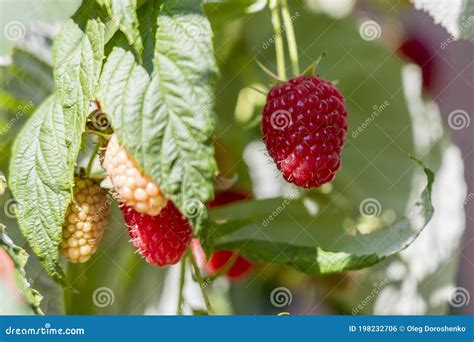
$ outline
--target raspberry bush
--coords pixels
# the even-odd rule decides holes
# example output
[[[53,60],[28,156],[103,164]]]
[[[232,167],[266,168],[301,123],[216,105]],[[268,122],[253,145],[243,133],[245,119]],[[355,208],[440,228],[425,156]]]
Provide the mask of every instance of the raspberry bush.
[[[226,2],[165,0],[159,3],[146,0],[123,6],[117,1],[84,1],[55,37],[51,49],[52,66],[18,48],[13,49],[15,64],[26,58],[30,63],[11,68],[41,68],[42,88],[18,124],[23,129],[5,134],[0,146],[10,152],[8,177],[10,192],[0,179],[0,196],[5,192],[11,204],[5,224],[22,235],[48,275],[58,284],[53,290],[64,293],[65,312],[75,314],[144,312],[152,307],[147,298],[159,297],[165,272],[179,267],[177,314],[203,312],[186,298],[185,281],[197,282],[206,314],[221,313],[211,302],[224,289],[241,292],[243,283],[276,278],[278,274],[296,272],[314,276],[368,268],[398,254],[417,238],[433,216],[431,190],[435,174],[412,154],[427,150],[436,161],[443,148],[438,140],[421,149],[410,128],[414,125],[402,91],[401,63],[382,46],[361,38],[357,28],[347,19],[335,22],[313,13],[306,6],[273,0],[262,6],[237,1],[231,6]],[[20,279],[26,280],[24,252],[8,240],[1,225],[0,245],[15,262]],[[41,313],[39,294],[24,283],[20,284],[32,312]],[[115,300],[105,307],[93,300],[97,289],[109,288]],[[256,12],[248,23],[236,21],[233,29],[228,20]],[[385,61],[382,68],[372,70],[375,59]],[[326,33],[315,45],[315,32]],[[5,94],[15,93],[14,86],[5,86]],[[423,179],[423,184],[413,189],[414,179]],[[314,63],[326,49],[329,56]],[[200,253],[191,253],[191,246],[202,249]],[[299,63],[309,65],[303,73]]]

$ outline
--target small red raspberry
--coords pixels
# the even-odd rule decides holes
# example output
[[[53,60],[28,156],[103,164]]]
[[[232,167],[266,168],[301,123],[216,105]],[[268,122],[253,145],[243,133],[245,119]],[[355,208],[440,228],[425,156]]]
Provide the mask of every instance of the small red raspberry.
[[[237,191],[233,190],[225,190],[227,191],[217,192],[214,199],[208,204],[209,208],[213,208],[225,205],[239,201],[244,201],[249,199],[253,196],[251,194]]]
[[[218,272],[227,265],[231,258],[233,258],[236,252],[223,250],[214,252],[209,261],[206,262],[206,257],[201,245],[196,238],[192,243],[192,251],[196,258],[204,267],[208,273],[213,274]],[[241,192],[234,190],[225,190],[227,191],[217,192],[214,200],[209,203],[209,207],[212,208],[221,206],[240,201],[244,201],[252,198],[252,194]],[[238,255],[230,268],[226,273],[227,277],[232,280],[238,280],[245,276],[255,265],[240,255]]]
[[[215,251],[212,255],[209,261],[207,262],[206,267],[210,273],[216,273],[223,268],[236,253],[232,251]],[[227,277],[232,280],[238,280],[244,276],[252,269],[254,265],[246,259],[239,255],[235,260],[230,268],[226,273]]]
[[[180,260],[192,238],[192,230],[190,225],[186,218],[181,214],[171,201],[168,201],[167,206],[160,211],[159,215],[153,216],[139,213],[130,207],[122,206],[121,208],[125,221],[128,226],[130,236],[135,247],[137,247],[139,253],[151,264],[155,264],[161,267],[167,266],[175,264]]]
[[[134,160],[119,143],[116,135],[113,134],[108,144],[103,162],[103,166],[115,189],[120,198],[126,205],[132,207],[138,212],[154,216],[159,214],[161,210],[165,207],[167,201],[159,188],[148,175],[144,174]]]
[[[329,81],[313,76],[299,76],[272,88],[269,92],[262,116],[262,124],[263,140],[271,156],[287,181],[306,188],[317,187],[334,179],[336,173],[340,167],[341,151],[344,144],[347,128],[347,112],[344,105],[345,101],[338,89]]]

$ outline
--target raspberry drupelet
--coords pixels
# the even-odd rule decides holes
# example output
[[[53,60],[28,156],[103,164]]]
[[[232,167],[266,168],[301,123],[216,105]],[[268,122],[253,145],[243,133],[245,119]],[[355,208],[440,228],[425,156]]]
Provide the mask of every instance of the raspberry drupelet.
[[[339,91],[331,82],[315,76],[299,76],[281,84],[274,86],[269,93],[263,110],[261,127],[263,135],[263,140],[270,155],[287,181],[306,188],[318,187],[333,180],[341,164],[341,151],[344,144],[347,131],[347,114],[344,98]]]

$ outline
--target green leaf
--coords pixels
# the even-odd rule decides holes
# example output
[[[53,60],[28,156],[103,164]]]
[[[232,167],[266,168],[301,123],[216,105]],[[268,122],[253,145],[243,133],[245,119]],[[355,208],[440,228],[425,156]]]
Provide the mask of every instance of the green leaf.
[[[215,248],[219,250],[236,250],[242,255],[257,263],[285,264],[290,265],[307,274],[325,274],[359,269],[371,266],[391,255],[398,253],[412,243],[430,220],[434,211],[431,201],[431,189],[434,178],[432,171],[423,167],[427,180],[427,184],[420,198],[414,205],[408,215],[389,227],[367,234],[360,234],[343,227],[336,227],[332,216],[348,214],[334,206],[320,204],[319,212],[313,218],[301,200],[279,199],[252,201],[225,207],[214,211],[214,218],[219,222],[226,222],[215,225]],[[237,230],[233,221],[243,215],[254,217],[254,223],[243,225]],[[229,235],[228,225],[232,225]]]
[[[142,41],[144,46],[143,49],[142,59],[144,68],[151,74],[153,70],[153,59],[155,48],[155,42],[156,31],[158,24],[157,20],[160,9],[160,2],[150,1],[146,3],[139,9],[137,14],[140,25],[139,26]]]
[[[74,168],[81,144],[81,136],[84,129],[90,101],[94,94],[102,64],[105,27],[101,22],[94,20],[88,21],[84,32],[73,20],[69,20],[62,28],[53,46],[54,74],[57,90],[37,111],[23,129],[17,138],[13,150],[10,177],[13,193],[19,205],[18,219],[21,230],[53,279],[62,284],[65,283],[64,274],[61,268],[58,248],[62,239],[61,234],[66,209],[71,199]]]
[[[216,171],[216,167],[211,139],[214,129],[213,111],[214,103],[213,85],[218,73],[213,53],[212,42],[212,34],[209,23],[203,14],[200,1],[165,1],[158,17],[153,73],[150,80],[144,68],[136,64],[131,53],[117,48],[110,54],[101,77],[98,97],[104,111],[109,114],[121,144],[133,155],[140,166],[160,187],[168,198],[172,199],[181,212],[190,219],[196,232],[200,230],[202,223],[208,218],[205,203],[213,197],[213,181]]]
[[[42,297],[39,292],[34,289],[32,289],[27,279],[26,280],[25,266],[28,260],[28,254],[21,248],[15,245],[11,239],[5,234],[5,228],[0,223],[0,247],[4,249],[13,262],[15,267],[15,279],[20,292],[25,299],[27,304],[34,313],[41,315],[43,314],[40,308],[40,304]]]
[[[18,204],[17,215],[20,228],[30,244],[33,250],[37,254],[49,274],[58,282],[64,283],[64,275],[61,268],[58,247],[62,239],[62,226],[66,209],[71,197],[73,166],[70,162],[77,153],[71,150],[67,135],[66,120],[63,114],[59,96],[53,95],[42,104],[25,125],[14,143],[10,169],[10,180],[11,190]]]
[[[143,44],[140,33],[139,28],[139,23],[136,12],[137,8],[137,0],[108,0],[108,7],[110,14],[116,22],[118,22],[120,29],[125,35],[129,43],[133,45],[140,60],[143,50]]]
[[[205,9],[214,27],[219,28],[233,20],[238,18],[244,15],[254,13],[263,10],[267,4],[267,0],[209,0],[205,2]]]
[[[424,0],[411,0],[417,9],[421,9],[429,13],[433,18],[436,23],[442,25],[455,38],[461,38],[474,40],[474,2],[470,0],[448,1]]]

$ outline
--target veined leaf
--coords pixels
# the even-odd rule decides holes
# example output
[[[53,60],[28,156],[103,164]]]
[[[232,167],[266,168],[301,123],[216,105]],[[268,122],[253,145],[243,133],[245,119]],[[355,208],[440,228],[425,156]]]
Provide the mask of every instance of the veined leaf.
[[[215,225],[215,248],[222,250],[236,250],[242,255],[257,263],[288,264],[307,274],[321,274],[360,269],[374,265],[390,255],[396,254],[411,244],[430,220],[434,211],[431,201],[431,189],[434,178],[432,171],[424,167],[427,180],[427,184],[420,198],[414,205],[408,215],[402,218],[390,227],[367,234],[350,233],[342,227],[333,226],[335,222],[332,217],[343,214],[333,206],[321,207],[314,217],[310,215],[301,200],[277,199],[258,201],[250,201],[214,210],[214,219],[226,223]],[[233,221],[238,219],[244,213],[254,217],[254,222],[241,225],[237,230]],[[314,226],[319,227],[316,234]],[[228,225],[232,226],[229,230]]]
[[[43,314],[40,308],[40,304],[42,297],[36,289],[32,289],[26,277],[25,269],[24,268],[27,262],[29,256],[23,249],[15,245],[11,239],[7,236],[1,223],[0,224],[0,248],[4,249],[13,262],[15,267],[15,278],[19,291],[26,301],[31,310],[35,313],[41,315]]]
[[[64,283],[64,275],[59,263],[60,259],[58,247],[62,239],[61,232],[65,214],[71,195],[73,167],[68,161],[72,160],[72,154],[78,154],[73,152],[68,144],[66,122],[62,110],[60,98],[55,94],[50,97],[42,104],[25,125],[14,143],[10,169],[10,180],[11,190],[18,204],[17,213],[20,228],[30,244],[33,250],[39,257],[48,273],[58,282]]]
[[[17,138],[13,150],[10,176],[12,191],[19,206],[18,219],[21,230],[53,279],[64,285],[64,275],[61,268],[58,248],[62,239],[61,234],[65,213],[71,198],[74,168],[81,144],[81,137],[84,129],[90,101],[94,94],[102,64],[105,28],[104,24],[94,19],[88,21],[84,31],[72,19],[66,23],[57,37],[53,48],[54,74],[57,90],[37,111],[23,129]]]
[[[165,1],[158,16],[153,72],[150,79],[144,68],[136,64],[131,53],[116,48],[110,55],[101,77],[98,97],[105,112],[109,114],[121,144],[131,153],[141,167],[160,187],[164,192],[191,221],[196,232],[200,230],[202,224],[207,218],[206,202],[213,197],[213,178],[216,172],[216,166],[211,139],[214,129],[213,109],[214,105],[213,85],[218,72],[213,54],[211,28],[204,15],[200,1],[189,0],[187,1]]]
[[[133,45],[140,59],[143,51],[143,44],[140,33],[139,28],[139,24],[136,11],[137,9],[137,0],[107,0],[107,6],[114,21],[118,23],[120,30],[124,33],[127,38],[128,42]]]

